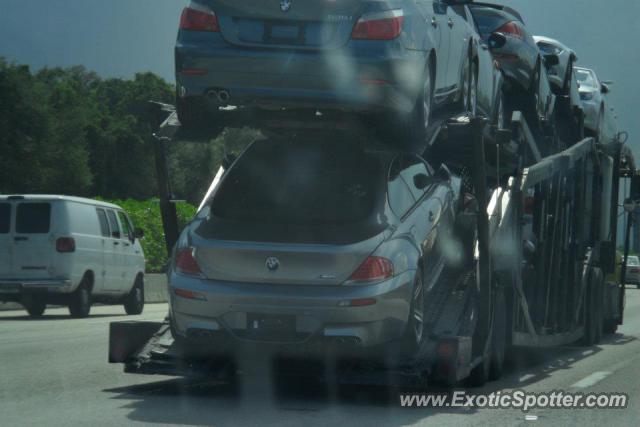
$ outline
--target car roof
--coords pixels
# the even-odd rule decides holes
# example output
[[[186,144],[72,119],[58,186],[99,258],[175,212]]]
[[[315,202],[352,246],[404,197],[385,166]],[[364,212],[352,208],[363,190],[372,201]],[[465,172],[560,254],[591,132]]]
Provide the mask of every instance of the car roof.
[[[483,7],[495,9],[503,12],[507,14],[511,15],[520,21],[524,24],[524,20],[519,12],[512,8],[502,5],[488,3],[480,2],[473,2],[467,5],[467,6],[471,8],[478,7]]]
[[[595,71],[591,69],[583,67],[575,66],[574,69],[580,71],[585,71],[593,74],[596,75]]]
[[[10,201],[14,200],[27,201],[67,201],[92,205],[121,210],[122,208],[114,204],[97,200],[86,198],[72,196],[60,195],[34,194],[17,194],[15,195],[0,195],[0,201]]]
[[[534,39],[536,43],[541,42],[557,46],[565,50],[573,52],[573,50],[561,42],[555,39],[550,38],[545,36],[533,36]]]

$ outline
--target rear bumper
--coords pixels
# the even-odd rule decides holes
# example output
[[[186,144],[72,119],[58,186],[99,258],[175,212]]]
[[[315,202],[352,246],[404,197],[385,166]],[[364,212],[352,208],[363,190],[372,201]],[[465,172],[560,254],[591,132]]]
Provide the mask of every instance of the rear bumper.
[[[237,343],[251,341],[273,343],[277,341],[255,329],[250,320],[254,314],[295,317],[295,333],[288,339],[279,341],[284,344],[312,344],[328,340],[351,343],[356,348],[370,347],[401,338],[405,330],[409,315],[412,286],[415,272],[409,271],[379,284],[364,286],[302,286],[221,282],[194,278],[172,273],[170,277],[170,309],[176,332],[183,336],[200,335],[229,338]],[[365,299],[375,299],[375,304],[355,307],[344,306],[346,300]],[[204,298],[197,300],[176,296],[175,289],[181,289],[199,293]]]
[[[31,279],[27,280],[19,279],[6,279],[0,278],[0,301],[20,301],[25,294],[52,294],[56,295],[72,293],[73,289],[73,284],[71,280],[63,278],[53,279]]]
[[[411,111],[418,93],[426,63],[424,52],[405,49],[400,42],[351,41],[341,49],[307,51],[248,48],[240,48],[226,42],[219,33],[196,33],[182,31],[176,46],[176,77],[178,93],[184,96],[203,96],[211,89],[226,89],[230,95],[229,104],[239,106],[262,106],[267,107],[336,109],[359,112],[370,112],[392,110]],[[181,71],[186,69],[201,71],[202,75],[187,75]]]

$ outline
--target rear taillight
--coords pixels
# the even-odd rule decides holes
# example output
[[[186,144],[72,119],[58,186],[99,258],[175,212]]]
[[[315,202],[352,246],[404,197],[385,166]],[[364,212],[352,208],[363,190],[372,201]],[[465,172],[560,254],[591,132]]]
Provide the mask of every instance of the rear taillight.
[[[514,21],[512,21],[505,24],[493,32],[500,33],[521,39],[525,38],[524,37],[524,33],[522,29],[518,23]]]
[[[56,249],[58,252],[65,253],[75,252],[76,247],[74,238],[70,237],[61,237],[56,240]]]
[[[198,9],[191,7],[186,7],[183,11],[181,16],[180,25],[180,30],[202,31],[215,32],[219,32],[219,27],[217,18],[214,12],[206,9]]]
[[[402,10],[393,10],[384,12],[368,14],[360,18],[356,24],[352,32],[352,39],[367,40],[391,40],[396,38],[401,34],[404,18],[404,14]]]
[[[640,273],[640,268],[636,267],[631,267],[630,270],[630,272],[635,273]]]
[[[202,273],[200,268],[194,256],[194,248],[190,247],[181,250],[176,259],[176,269],[181,273],[191,275],[199,275]]]
[[[384,280],[393,276],[393,265],[391,261],[385,258],[373,256],[371,256],[366,259],[350,277],[347,281],[347,283],[362,282],[374,282]]]

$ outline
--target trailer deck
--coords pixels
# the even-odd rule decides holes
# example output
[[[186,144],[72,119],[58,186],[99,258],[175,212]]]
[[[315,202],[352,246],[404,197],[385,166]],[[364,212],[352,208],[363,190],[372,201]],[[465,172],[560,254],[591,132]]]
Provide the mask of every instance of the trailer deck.
[[[543,158],[541,146],[535,139],[521,113],[514,112],[510,129],[495,129],[483,118],[448,112],[434,120],[428,136],[422,143],[403,147],[425,155],[429,160],[443,163],[462,175],[478,206],[473,218],[477,237],[475,261],[467,270],[446,272],[433,293],[427,323],[429,338],[412,358],[400,357],[392,345],[377,353],[384,356],[344,360],[334,365],[335,378],[342,382],[424,385],[427,379],[450,385],[479,372],[478,385],[487,379],[489,366],[502,339],[505,345],[545,347],[572,343],[582,338],[587,345],[597,342],[604,321],[621,323],[624,297],[620,286],[604,288],[603,273],[612,271],[616,236],[610,237],[614,220],[600,212],[614,195],[603,190],[603,164],[610,163],[613,183],[620,177],[620,143],[615,149],[614,160],[591,138],[577,140],[562,152]],[[109,357],[110,363],[124,363],[127,373],[225,377],[238,370],[233,357],[221,355],[216,345],[187,349],[172,339],[169,323],[113,322],[111,326]],[[165,116],[155,136],[158,142],[157,160],[162,213],[169,251],[177,239],[178,233],[164,155],[165,144],[181,140],[208,140],[213,130],[205,130],[198,134],[182,129],[171,106],[156,105]],[[358,136],[367,144],[372,135],[360,127],[319,116],[312,126],[298,127],[287,121],[286,132],[314,132],[316,137],[341,132]],[[253,342],[243,342],[238,347],[243,354],[256,354]],[[265,119],[270,130],[279,120],[275,114]],[[603,301],[617,302],[605,310]],[[259,355],[269,347],[261,344]],[[287,363],[288,370],[297,364]],[[281,349],[272,349],[276,356]]]

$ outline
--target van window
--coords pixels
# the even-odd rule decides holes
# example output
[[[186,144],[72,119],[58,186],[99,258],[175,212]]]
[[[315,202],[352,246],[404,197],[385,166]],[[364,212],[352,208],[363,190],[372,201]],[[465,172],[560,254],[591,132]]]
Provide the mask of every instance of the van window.
[[[102,209],[96,209],[96,210],[98,217],[102,236],[107,237],[111,236],[110,235],[108,222],[105,211]]]
[[[123,231],[123,238],[126,237],[133,238],[130,228],[129,224],[128,219],[124,213],[120,211],[119,210],[118,215]]]
[[[115,237],[120,237],[120,230],[117,219],[115,214],[112,210],[108,210],[107,213],[110,227],[111,231],[111,237]],[[113,235],[117,232],[116,236]]]
[[[9,233],[10,229],[11,213],[11,205],[8,203],[0,203],[0,234],[5,234]]]
[[[48,233],[50,229],[51,213],[51,203],[22,203],[17,206],[16,225],[16,232],[26,234],[43,234]]]

